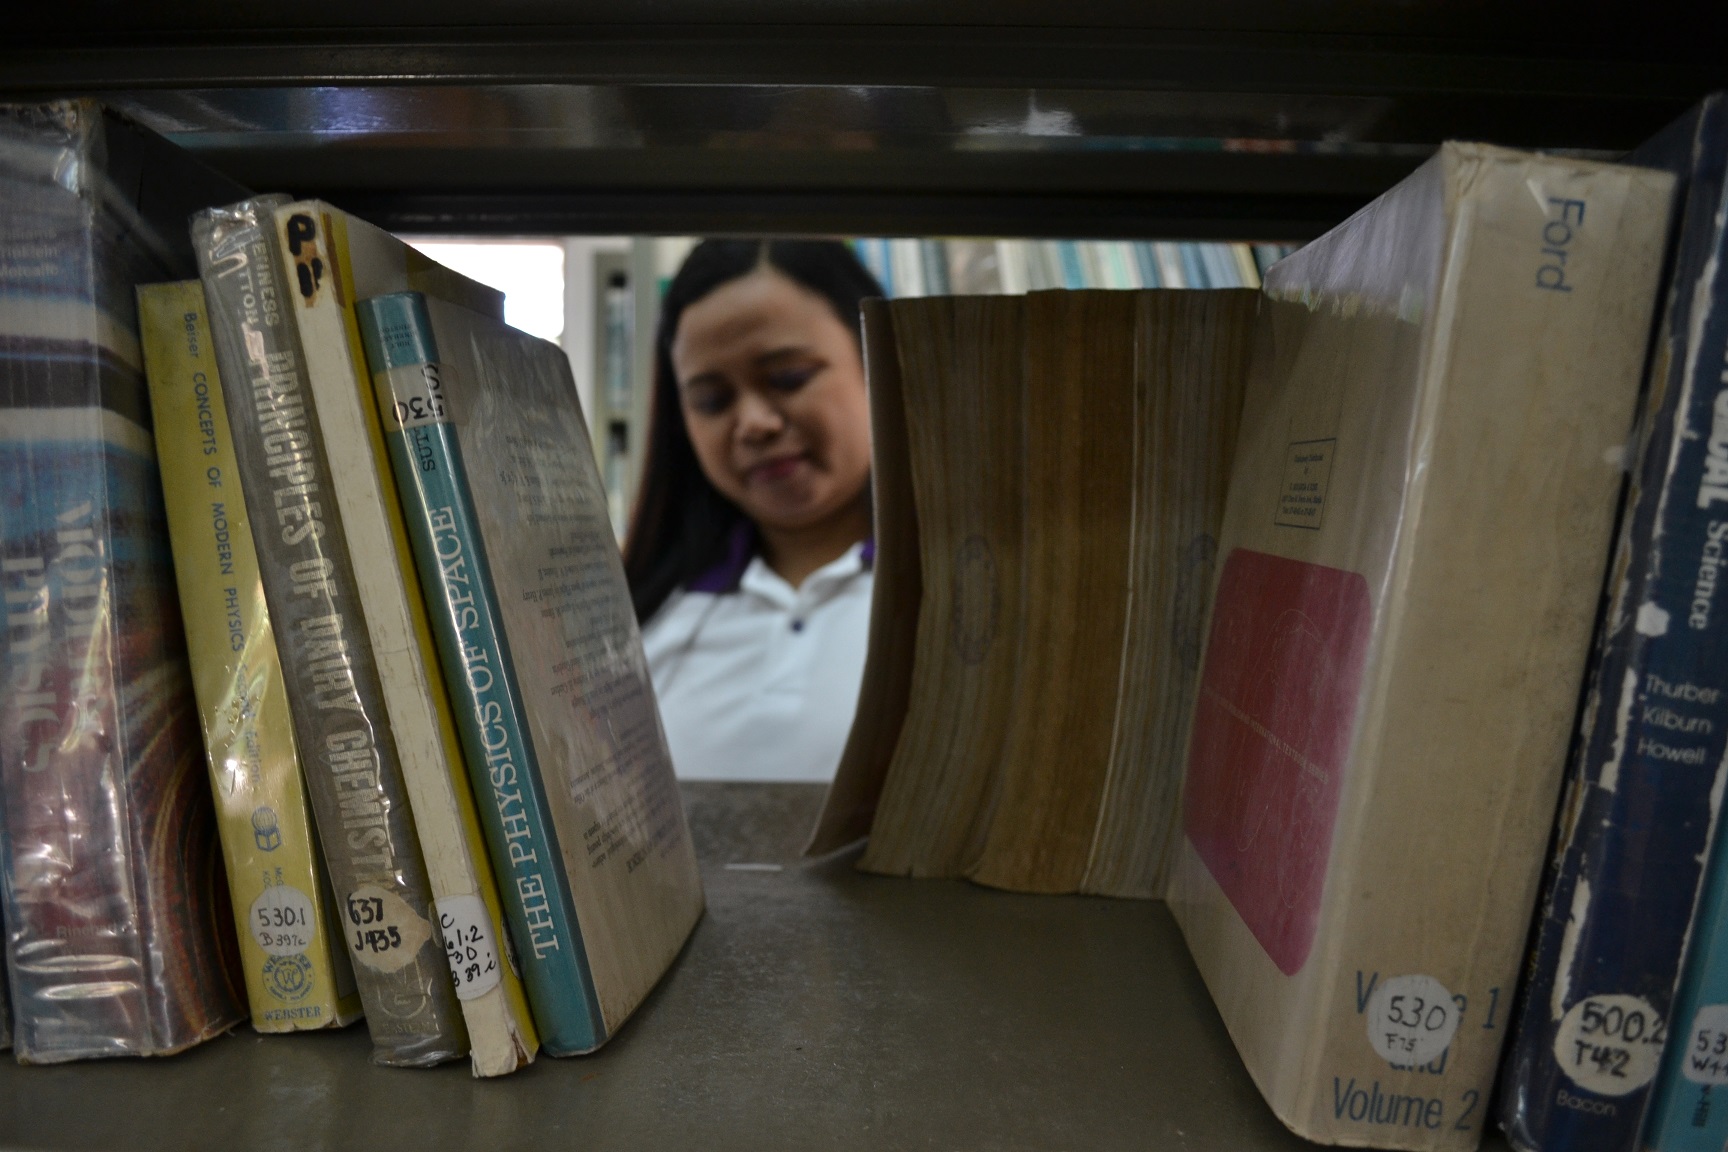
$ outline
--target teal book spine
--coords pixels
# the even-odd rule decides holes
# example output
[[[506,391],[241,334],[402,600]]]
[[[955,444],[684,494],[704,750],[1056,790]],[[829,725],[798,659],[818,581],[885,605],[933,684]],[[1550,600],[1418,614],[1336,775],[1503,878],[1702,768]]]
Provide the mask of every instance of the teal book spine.
[[[1654,1095],[1645,1122],[1643,1147],[1651,1152],[1721,1152],[1728,1139],[1728,845],[1718,829],[1707,872],[1706,886],[1696,914],[1685,972],[1671,1018],[1679,1027],[1669,1037]]]
[[[455,429],[449,419],[434,332],[420,293],[399,293],[359,302],[357,317],[421,584],[430,612],[443,674],[455,705],[457,724],[524,985],[545,1052],[555,1056],[590,1051],[606,1038],[545,789],[531,740]]]

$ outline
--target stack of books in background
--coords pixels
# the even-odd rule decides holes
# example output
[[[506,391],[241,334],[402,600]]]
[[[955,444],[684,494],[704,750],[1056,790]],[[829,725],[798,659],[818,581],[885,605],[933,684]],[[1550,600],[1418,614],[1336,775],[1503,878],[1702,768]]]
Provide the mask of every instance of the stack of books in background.
[[[1301,249],[1111,242],[857,240],[894,299],[866,304],[865,349],[875,438],[876,602],[858,719],[810,848],[821,853],[870,837],[861,868],[1023,890],[1167,899],[1245,1063],[1277,1115],[1304,1137],[1360,1147],[1471,1148],[1496,1116],[1518,1149],[1693,1152],[1728,1141],[1728,895],[1728,855],[1717,816],[1728,777],[1728,608],[1716,604],[1728,540],[1728,104],[1715,97],[1620,164],[1454,143],[1339,228]],[[1,902],[13,1048],[26,1063],[176,1051],[250,1019],[261,1032],[338,1027],[365,1015],[380,1063],[424,1066],[468,1055],[479,1076],[604,1044],[665,972],[702,911],[702,893],[569,363],[556,348],[503,325],[501,298],[327,203],[249,195],[95,104],[66,101],[0,113],[0,571],[9,624],[0,715]]]
[[[1131,241],[991,239],[893,239],[855,239],[851,245],[891,298],[950,295],[1013,294],[1056,289],[1259,288],[1265,269],[1293,250],[1293,245]]]
[[[84,101],[0,108],[4,274],[0,276],[0,549],[9,631],[0,737],[3,903],[16,1054],[24,1063],[175,1052],[250,1019],[264,1033],[342,1026],[365,1014],[378,1063],[421,1067],[469,1055],[476,1075],[506,1074],[535,1058],[594,1050],[615,1032],[666,970],[702,911],[702,892],[597,471],[564,354],[502,323],[502,298],[326,204],[247,195],[143,130]]]

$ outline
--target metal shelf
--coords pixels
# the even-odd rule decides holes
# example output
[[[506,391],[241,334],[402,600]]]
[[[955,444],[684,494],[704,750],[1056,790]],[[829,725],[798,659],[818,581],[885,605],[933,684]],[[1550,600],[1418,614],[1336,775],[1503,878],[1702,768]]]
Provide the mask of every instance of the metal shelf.
[[[0,1150],[241,1148],[261,1152],[496,1150],[701,1148],[712,1152],[833,1149],[1182,1149],[1186,1152],[1312,1152],[1272,1117],[1247,1075],[1162,903],[1003,894],[959,882],[891,880],[856,873],[849,854],[810,864],[795,856],[822,794],[817,785],[691,785],[684,792],[708,893],[708,912],[670,976],[614,1041],[594,1057],[541,1060],[513,1078],[476,1083],[462,1065],[421,1072],[371,1067],[363,1032],[264,1038],[245,1032],[162,1062],[129,1061],[50,1068],[0,1067]]]
[[[477,8],[450,0],[310,0],[294,6],[73,0],[16,12],[0,50],[0,93],[100,93],[247,183],[331,197],[391,227],[488,232],[834,232],[1303,239],[1327,228],[1399,178],[1448,137],[1615,154],[1637,143],[1707,91],[1728,85],[1728,12],[1659,2],[1575,14],[1546,6],[1424,0],[1225,0],[1205,5],[1148,0],[622,0],[602,6],[526,0]]]

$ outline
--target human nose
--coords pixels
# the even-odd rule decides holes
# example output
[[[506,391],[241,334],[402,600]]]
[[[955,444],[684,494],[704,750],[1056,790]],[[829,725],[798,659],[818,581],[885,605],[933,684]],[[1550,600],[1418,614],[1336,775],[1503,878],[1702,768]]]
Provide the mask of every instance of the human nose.
[[[784,417],[770,400],[753,390],[746,390],[740,398],[737,419],[736,434],[739,440],[748,443],[757,442],[768,439],[779,433],[784,426]]]

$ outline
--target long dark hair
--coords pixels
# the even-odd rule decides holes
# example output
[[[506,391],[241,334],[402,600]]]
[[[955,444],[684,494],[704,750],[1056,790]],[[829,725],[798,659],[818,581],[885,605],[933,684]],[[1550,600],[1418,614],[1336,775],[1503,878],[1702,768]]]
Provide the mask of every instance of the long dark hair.
[[[633,509],[624,551],[624,564],[638,621],[646,623],[676,589],[722,560],[731,536],[746,516],[714,487],[700,468],[686,428],[670,351],[683,310],[724,284],[767,265],[825,299],[861,344],[860,302],[885,293],[848,246],[838,241],[786,240],[704,240],[693,249],[670,284],[663,300],[655,339],[653,391],[641,484]]]

